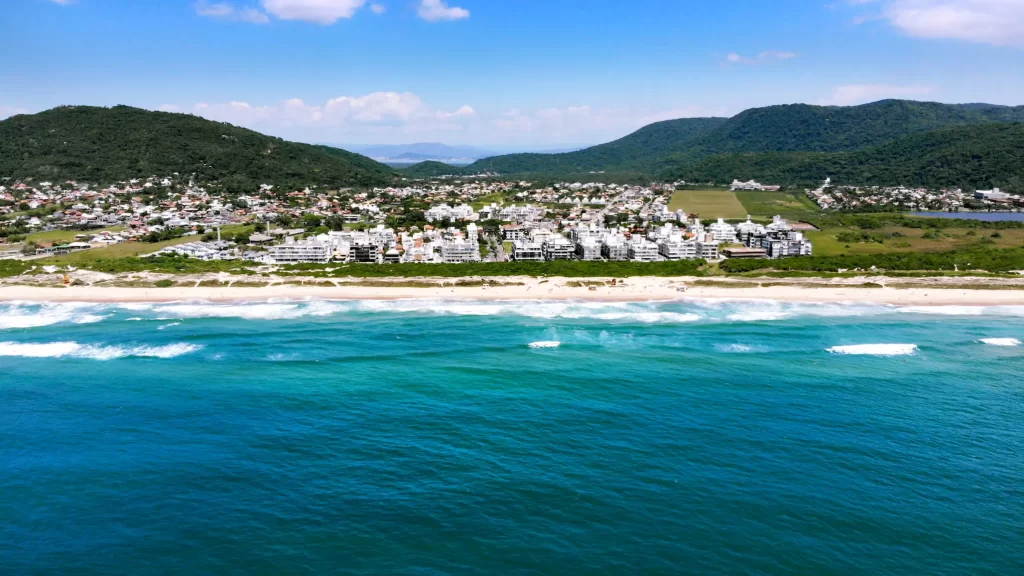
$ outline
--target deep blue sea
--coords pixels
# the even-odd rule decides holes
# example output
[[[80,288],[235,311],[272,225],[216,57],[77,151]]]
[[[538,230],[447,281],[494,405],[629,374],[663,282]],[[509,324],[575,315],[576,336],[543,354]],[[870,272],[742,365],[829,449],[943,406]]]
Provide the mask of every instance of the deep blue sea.
[[[1024,575],[1024,346],[1024,308],[928,308],[720,301],[633,304],[409,301],[381,302],[272,302],[230,304],[0,304],[0,573],[7,574],[864,574]]]

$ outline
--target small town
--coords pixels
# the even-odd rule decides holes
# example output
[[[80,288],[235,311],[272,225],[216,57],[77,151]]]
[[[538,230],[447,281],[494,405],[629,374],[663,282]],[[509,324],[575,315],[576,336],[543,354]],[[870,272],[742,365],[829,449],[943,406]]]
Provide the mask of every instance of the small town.
[[[924,188],[888,187],[873,186],[864,187],[832,185],[831,180],[826,180],[818,189],[806,191],[808,195],[822,210],[851,211],[881,211],[885,210],[906,211],[928,211],[955,212],[968,210],[979,211],[1015,211],[1024,209],[1024,197],[1003,192],[998,188],[987,190],[979,190],[969,193],[958,188],[932,190]]]
[[[18,235],[51,230],[79,230],[74,242],[27,243],[19,250],[1,251],[6,258],[37,258],[129,242],[156,242],[179,238],[195,238],[143,255],[184,255],[202,260],[243,260],[271,264],[347,262],[362,263],[442,263],[567,260],[656,262],[669,260],[737,258],[775,258],[812,255],[812,243],[803,236],[806,226],[777,217],[770,223],[716,221],[705,223],[698,216],[670,210],[668,203],[678,183],[643,186],[567,183],[538,188],[527,182],[420,183],[415,186],[333,191],[307,189],[278,194],[272,185],[262,185],[258,193],[229,199],[173,176],[130,181],[99,189],[77,182],[0,185],[8,242],[19,240]],[[231,231],[249,226],[249,234]]]

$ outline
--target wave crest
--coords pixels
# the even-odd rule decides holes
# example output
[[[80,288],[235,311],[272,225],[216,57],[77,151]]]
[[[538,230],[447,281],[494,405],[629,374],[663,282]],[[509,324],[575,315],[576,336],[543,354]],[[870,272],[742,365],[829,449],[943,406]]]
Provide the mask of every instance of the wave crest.
[[[60,358],[65,357],[101,360],[111,360],[129,357],[147,357],[169,359],[195,352],[204,348],[199,345],[180,343],[161,346],[119,346],[87,345],[73,342],[31,343],[7,342],[0,342],[0,357],[49,358]]]
[[[1003,347],[1016,347],[1021,345],[1022,343],[1019,339],[1013,338],[986,338],[980,340],[980,342],[987,345]]]
[[[538,341],[528,344],[529,348],[534,349],[549,349],[558,348],[562,343],[558,341]]]
[[[827,349],[827,352],[840,355],[858,355],[891,356],[910,355],[918,352],[918,346],[914,344],[864,344],[858,345],[835,346]]]

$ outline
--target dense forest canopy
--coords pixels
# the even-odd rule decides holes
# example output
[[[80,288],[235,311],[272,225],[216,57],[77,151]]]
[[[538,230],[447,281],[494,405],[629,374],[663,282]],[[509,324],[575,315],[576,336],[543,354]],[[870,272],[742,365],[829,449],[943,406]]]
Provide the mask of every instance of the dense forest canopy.
[[[65,106],[32,115],[18,115],[0,122],[0,176],[57,180],[72,179],[103,183],[176,173],[195,176],[198,182],[217,182],[230,189],[249,190],[262,183],[291,187],[373,185],[389,183],[395,177],[392,169],[363,156],[335,148],[290,142],[242,128],[190,115],[150,111],[124,106],[109,108],[82,106]]]
[[[662,172],[665,176],[695,181],[725,182],[732,178],[749,179],[785,184],[820,182],[829,176],[839,184],[928,186],[932,187],[953,186],[968,189],[1001,187],[1009,191],[1024,193],[1024,123],[1002,123],[954,127],[910,136],[881,145],[850,152],[775,152],[718,154],[694,161],[667,162],[671,167]]]

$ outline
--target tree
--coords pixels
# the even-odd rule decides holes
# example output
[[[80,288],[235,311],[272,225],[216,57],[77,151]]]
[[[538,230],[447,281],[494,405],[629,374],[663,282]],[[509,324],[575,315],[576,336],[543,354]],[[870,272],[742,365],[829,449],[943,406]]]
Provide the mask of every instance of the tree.
[[[306,228],[319,228],[322,223],[322,218],[314,214],[307,213],[302,216],[303,226]]]

